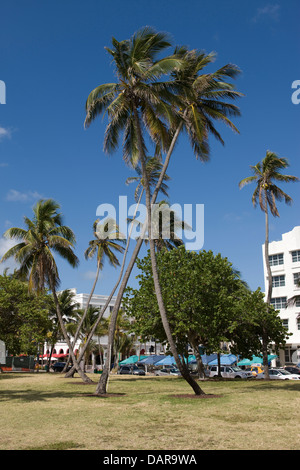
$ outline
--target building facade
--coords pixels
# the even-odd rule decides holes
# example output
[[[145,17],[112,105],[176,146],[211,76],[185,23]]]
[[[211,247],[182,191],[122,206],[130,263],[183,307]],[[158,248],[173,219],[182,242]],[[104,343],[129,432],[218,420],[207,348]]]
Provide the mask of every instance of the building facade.
[[[133,349],[134,354],[140,355],[155,354],[164,354],[164,347],[155,341],[154,337],[152,340],[145,343],[135,342]],[[94,366],[102,365],[102,362],[105,362],[107,355],[108,336],[94,336],[93,338],[101,348],[102,354],[100,358],[100,354],[97,356],[93,354],[92,361]],[[54,359],[65,360],[69,353],[68,344],[64,341],[60,341],[55,344],[53,355]],[[73,288],[69,289],[74,295],[74,303],[79,304],[79,309],[84,309],[88,303],[89,294],[83,293],[77,293],[77,289]],[[90,305],[99,308],[103,309],[107,302],[109,296],[101,295],[93,295],[91,299]],[[112,311],[117,297],[112,297],[104,313],[103,317],[108,318]],[[50,351],[50,345],[45,343],[44,348],[44,355],[46,358]],[[80,341],[77,341],[74,348],[75,352],[80,349]]]
[[[269,243],[269,258],[272,275],[272,296],[271,303],[279,313],[283,323],[291,334],[285,347],[285,350],[280,352],[279,361],[280,365],[291,364],[296,364],[300,362],[300,284],[300,245],[300,226],[295,226],[292,231],[283,234],[281,240],[275,241]],[[262,246],[265,284],[265,291],[267,288],[267,272],[264,253],[264,245]]]

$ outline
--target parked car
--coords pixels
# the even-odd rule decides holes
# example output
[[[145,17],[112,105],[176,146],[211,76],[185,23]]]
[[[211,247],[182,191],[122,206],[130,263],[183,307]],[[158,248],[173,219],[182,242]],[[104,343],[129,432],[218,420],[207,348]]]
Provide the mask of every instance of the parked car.
[[[220,368],[221,376],[225,378],[227,378],[248,379],[253,378],[252,372],[250,371],[242,370],[241,368],[234,366],[221,366]],[[209,366],[209,377],[217,377],[218,375],[218,366],[216,365],[212,365],[214,366]]]
[[[51,366],[54,372],[62,372],[66,364],[65,362],[57,362]],[[71,369],[71,365],[69,365],[66,371],[69,371]]]
[[[286,366],[283,368],[292,374],[300,375],[300,368],[295,366]]]
[[[162,368],[164,369],[156,370],[154,375],[159,376],[174,375],[179,376],[177,375],[181,375],[179,370],[176,368]]]
[[[138,375],[142,376],[146,375],[144,370],[140,368],[139,368],[135,365],[123,365],[125,366],[120,366],[120,368],[118,372],[118,374],[125,375]]]
[[[269,368],[269,373],[270,379],[275,380],[300,380],[300,375],[292,374],[286,370],[282,368],[271,368],[270,370]],[[264,379],[265,377],[264,373],[263,373],[256,375],[256,379]]]

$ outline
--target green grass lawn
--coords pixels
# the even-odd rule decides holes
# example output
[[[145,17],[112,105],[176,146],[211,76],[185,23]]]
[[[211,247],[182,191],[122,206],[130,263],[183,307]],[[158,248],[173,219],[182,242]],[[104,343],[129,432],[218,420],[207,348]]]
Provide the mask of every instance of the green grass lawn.
[[[68,380],[59,374],[2,373],[0,377],[0,425],[1,433],[0,450],[60,449],[97,450],[239,450],[300,450],[300,383],[292,381],[218,381],[208,380],[201,383],[201,387],[209,397],[205,399],[192,397],[177,397],[184,394],[193,395],[193,391],[182,378],[170,377],[141,377],[111,376],[108,390],[109,396],[105,398],[93,396],[99,376],[91,374],[94,384],[85,385],[78,376]]]

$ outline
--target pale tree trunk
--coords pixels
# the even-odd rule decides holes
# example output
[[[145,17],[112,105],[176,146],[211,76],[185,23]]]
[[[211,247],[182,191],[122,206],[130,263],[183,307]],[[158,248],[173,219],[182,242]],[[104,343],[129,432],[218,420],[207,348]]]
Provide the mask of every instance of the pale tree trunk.
[[[185,363],[184,359],[181,361],[174,341],[168,320],[161,290],[157,267],[155,247],[155,243],[151,233],[151,199],[150,190],[142,146],[141,130],[140,130],[138,113],[136,108],[134,106],[135,121],[137,132],[137,138],[138,144],[143,177],[145,185],[147,215],[148,221],[148,233],[150,248],[150,253],[154,286],[162,322],[171,351],[177,366],[182,376],[189,384],[193,389],[196,395],[204,394],[199,385],[191,376]]]
[[[76,359],[75,355],[73,351],[71,342],[68,336],[62,316],[59,303],[56,292],[54,281],[52,275],[49,275],[49,282],[53,297],[56,308],[57,316],[60,323],[61,329],[65,340],[69,348],[70,353],[72,358],[72,360],[82,380],[86,383],[92,383],[92,380],[87,377],[82,370],[79,365]]]
[[[268,213],[267,196],[265,190],[265,245],[264,250],[266,267],[267,271],[267,295],[266,302],[269,309],[271,303],[272,289],[272,275],[269,258],[269,226]],[[264,375],[266,380],[270,379],[269,375],[268,356],[268,345],[267,334],[263,331],[262,339],[263,351],[263,355]]]
[[[107,385],[110,371],[111,357],[109,352],[110,350],[110,346],[113,341],[118,311],[121,305],[123,295],[141,247],[143,243],[143,239],[147,226],[147,220],[146,220],[143,227],[141,236],[137,241],[134,251],[132,255],[120,286],[114,307],[111,316],[108,339],[108,357],[105,363],[102,375],[101,376],[96,390],[96,394],[107,394]],[[151,204],[155,203],[159,191],[167,170],[171,156],[182,127],[182,122],[178,127],[174,135],[169,149],[158,181],[152,196]]]
[[[93,284],[91,292],[90,292],[84,312],[77,327],[76,333],[75,333],[73,341],[73,348],[74,348],[80,332],[82,326],[85,318],[87,314],[90,303],[98,281],[100,269],[100,260],[97,260],[97,268],[95,280]],[[66,373],[66,377],[70,377],[74,375],[75,371],[75,365],[73,365],[69,372]],[[63,371],[64,372],[66,371],[67,365],[66,365]],[[81,357],[78,362],[80,363],[81,359]]]
[[[135,212],[133,216],[133,220],[131,224],[131,228],[129,234],[123,257],[122,263],[119,276],[117,281],[113,289],[101,311],[91,330],[87,340],[86,344],[83,349],[80,353],[78,362],[80,363],[86,348],[93,336],[95,331],[105,312],[121,280],[123,273],[126,259],[129,247],[131,233],[132,233],[133,226],[137,211],[142,197],[143,191],[142,191],[136,207]],[[91,293],[89,298],[89,302],[90,302],[97,282],[97,278],[96,278],[93,289]],[[66,375],[65,378],[71,375],[75,372],[73,367]],[[126,287],[127,282],[123,288],[122,295]],[[117,318],[119,307],[118,309],[116,315]],[[113,316],[114,309],[112,313]]]

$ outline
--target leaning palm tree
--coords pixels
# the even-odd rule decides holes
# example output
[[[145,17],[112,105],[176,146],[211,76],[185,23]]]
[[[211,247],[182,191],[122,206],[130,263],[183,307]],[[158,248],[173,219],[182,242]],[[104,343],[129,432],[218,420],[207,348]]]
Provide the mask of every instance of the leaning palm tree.
[[[286,204],[292,204],[292,198],[276,185],[277,181],[286,183],[299,181],[298,177],[282,174],[281,171],[287,168],[289,164],[287,159],[278,157],[276,153],[267,150],[265,158],[254,166],[249,166],[254,174],[240,181],[239,186],[241,188],[250,183],[255,182],[256,186],[252,196],[252,202],[255,208],[258,204],[265,215],[265,239],[264,252],[267,274],[267,288],[266,303],[270,306],[272,294],[272,275],[269,258],[269,212],[275,217],[279,217],[279,213],[275,202],[284,200]],[[266,378],[269,378],[268,370],[267,349],[267,341],[263,339],[263,355],[266,374]]]
[[[137,202],[133,218],[128,220],[130,222],[130,226],[125,249],[123,254],[123,258],[118,278],[106,302],[99,313],[99,316],[90,332],[89,338],[87,340],[80,353],[79,360],[80,361],[84,354],[85,348],[88,343],[92,338],[95,331],[99,323],[103,320],[103,316],[122,278],[125,265],[126,258],[128,251],[136,216],[144,191],[142,174],[138,165],[134,168],[139,176],[133,177],[129,177],[125,180],[127,185],[134,182],[138,182],[135,192],[135,198]],[[148,180],[151,187],[156,185],[160,176],[162,165],[158,158],[159,157],[147,157],[146,167],[148,175]],[[163,194],[167,196],[167,191],[168,187],[166,183],[164,183],[170,179],[165,173],[160,189]],[[89,304],[97,281],[98,276],[96,276],[95,282],[88,300],[87,305]],[[67,378],[74,373],[74,367],[66,375]],[[114,318],[117,318],[117,313],[114,313],[112,320],[112,325],[114,322]],[[111,341],[113,341],[113,336],[111,336]],[[111,346],[109,346],[109,350],[111,350]],[[80,326],[79,324],[78,329],[79,331]],[[113,312],[116,312],[115,308]]]
[[[170,134],[163,120],[167,117],[172,120],[171,107],[166,100],[171,98],[167,83],[158,81],[162,76],[170,73],[179,63],[174,56],[156,61],[157,54],[170,46],[165,35],[157,33],[145,28],[134,35],[130,41],[117,42],[113,40],[114,49],[108,50],[113,56],[119,78],[119,83],[112,85],[102,85],[91,93],[87,101],[87,124],[100,112],[105,108],[110,120],[106,130],[105,145],[105,151],[111,151],[116,149],[120,137],[120,133],[124,131],[123,158],[129,163],[135,166],[140,162],[145,189],[148,229],[153,275],[157,298],[163,323],[171,349],[179,368],[181,368],[179,355],[171,332],[160,289],[155,256],[155,246],[151,236],[151,199],[150,188],[146,166],[146,142],[143,130],[144,125],[157,148],[165,150],[170,145]],[[182,374],[189,382],[196,394],[202,393],[199,385],[195,382],[187,371],[181,370]]]
[[[86,259],[92,259],[95,255],[97,259],[97,268],[94,282],[86,304],[84,312],[81,315],[77,324],[77,329],[74,335],[73,344],[75,345],[82,326],[86,318],[92,297],[94,293],[98,280],[100,272],[103,268],[103,266],[106,258],[112,267],[116,267],[120,265],[118,258],[114,252],[122,253],[124,249],[122,245],[125,242],[124,237],[114,219],[109,218],[102,222],[101,224],[98,218],[93,225],[93,230],[94,238],[89,241],[89,245],[84,254]],[[71,376],[74,372],[74,368],[68,372],[67,376]]]
[[[148,182],[149,186],[155,188],[160,176],[162,169],[162,164],[158,157],[146,157],[145,162],[146,169],[148,177]],[[138,164],[135,169],[137,176],[131,176],[126,179],[126,184],[128,185],[131,183],[138,183],[136,187],[134,195],[136,202],[139,202],[144,191],[144,181],[141,168]],[[164,180],[160,186],[160,192],[168,197],[168,185],[164,182],[170,180],[170,178],[166,173],[164,176]]]
[[[146,188],[146,203],[148,211],[148,226],[151,217],[149,188],[145,166],[146,145],[143,136],[141,122],[147,128],[157,148],[160,144],[163,151],[168,145],[168,151],[163,169],[153,195],[151,203],[155,201],[177,139],[184,125],[191,127],[191,121],[187,120],[188,111],[181,108],[190,106],[194,111],[196,106],[191,106],[190,95],[194,101],[202,94],[199,77],[192,93],[181,92],[180,101],[174,93],[175,82],[158,82],[158,78],[164,73],[181,69],[184,57],[182,51],[177,55],[155,62],[156,53],[163,50],[169,45],[163,36],[146,28],[134,35],[131,40],[119,42],[113,39],[114,49],[107,49],[113,57],[120,80],[119,84],[105,84],[95,89],[89,96],[87,103],[87,115],[85,123],[87,125],[106,109],[111,120],[107,128],[105,139],[105,150],[115,150],[118,144],[120,132],[124,128],[124,159],[135,164],[139,159]],[[206,84],[206,89],[211,95],[211,104],[207,97],[203,100],[201,119],[196,120],[196,132],[190,131],[195,144],[199,138],[199,145],[194,145],[194,149],[202,159],[207,158],[208,149],[206,137],[208,133],[215,133],[212,124],[213,119],[223,120],[229,125],[228,115],[238,114],[237,108],[218,105],[223,99],[236,97],[238,93],[234,91],[232,85],[225,86],[224,77],[234,77],[238,72],[237,68],[229,65],[214,76],[206,76],[201,84],[204,89],[204,83],[210,83],[210,89]],[[150,236],[150,248],[156,292],[164,326],[175,357],[180,361],[169,327],[159,285],[155,255],[155,248]],[[109,338],[113,338],[113,330],[119,305],[142,242],[140,237],[126,271],[115,304]],[[176,85],[177,89],[188,89],[191,85],[189,69],[184,80],[177,80]],[[192,386],[196,393],[202,393],[200,389],[187,372],[182,370],[182,374]],[[101,375],[102,387],[101,392],[104,393],[109,369],[108,364],[107,373]],[[163,121],[162,116],[167,119],[172,130],[168,133]],[[206,109],[212,107],[211,115],[207,114]],[[181,370],[183,365],[177,364]],[[198,67],[197,74],[202,68]]]
[[[72,352],[71,343],[66,330],[57,293],[57,288],[60,283],[58,271],[54,256],[54,253],[59,255],[70,264],[74,268],[78,266],[78,259],[73,250],[75,240],[75,236],[72,230],[68,227],[62,224],[62,216],[58,211],[61,207],[53,199],[39,200],[33,208],[34,216],[32,220],[25,216],[24,218],[26,229],[15,227],[8,229],[3,236],[20,241],[6,252],[0,261],[2,262],[12,257],[20,264],[19,273],[20,277],[27,276],[29,280],[29,289],[38,293],[44,291],[47,285],[51,288],[57,315],[64,338],[69,348],[73,361],[81,377],[85,382],[90,381],[85,375],[77,363],[74,353]]]

